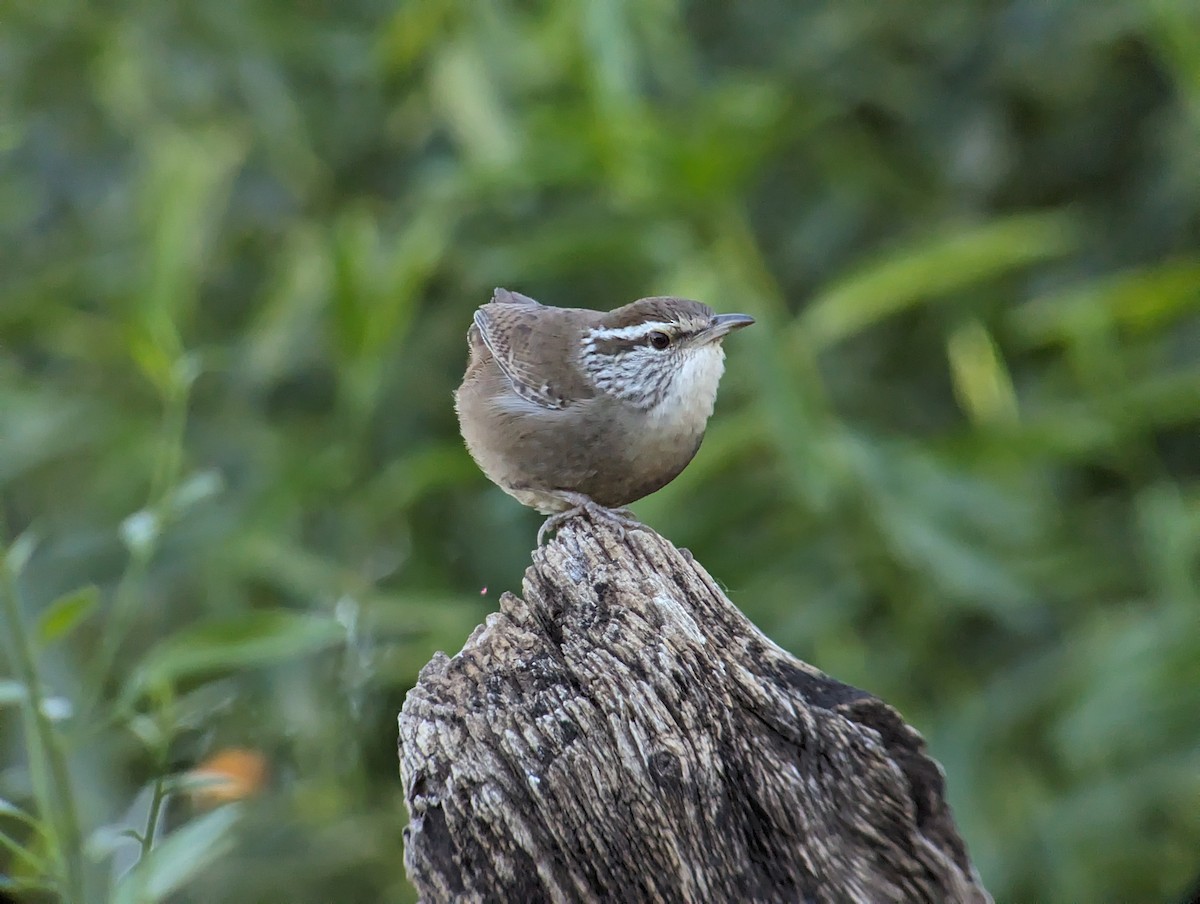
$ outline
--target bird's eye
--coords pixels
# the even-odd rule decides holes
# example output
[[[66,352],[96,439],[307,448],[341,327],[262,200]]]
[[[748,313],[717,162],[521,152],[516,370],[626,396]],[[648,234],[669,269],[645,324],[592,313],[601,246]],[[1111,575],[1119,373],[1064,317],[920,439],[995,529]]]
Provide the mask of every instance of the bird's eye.
[[[671,339],[668,334],[660,331],[656,331],[649,334],[649,339],[650,343],[655,349],[662,350],[668,348],[671,343]]]

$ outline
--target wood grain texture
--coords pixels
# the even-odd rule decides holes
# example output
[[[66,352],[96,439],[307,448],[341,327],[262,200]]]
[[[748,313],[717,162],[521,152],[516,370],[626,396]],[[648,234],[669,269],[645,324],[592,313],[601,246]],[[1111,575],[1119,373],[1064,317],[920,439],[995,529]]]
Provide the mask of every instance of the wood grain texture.
[[[917,733],[883,702],[793,658],[759,632],[690,556],[651,531],[615,532],[611,526],[575,519],[533,557],[520,598],[509,593],[453,659],[440,653],[423,669],[400,714],[400,765],[411,821],[406,833],[405,863],[423,901],[599,902],[989,902],[944,800],[944,777]]]

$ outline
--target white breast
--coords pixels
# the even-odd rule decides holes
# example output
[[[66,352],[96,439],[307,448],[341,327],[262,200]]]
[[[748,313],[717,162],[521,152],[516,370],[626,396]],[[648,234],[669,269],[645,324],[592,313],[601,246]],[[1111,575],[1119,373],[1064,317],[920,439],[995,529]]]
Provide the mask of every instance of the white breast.
[[[667,435],[694,434],[702,431],[713,410],[719,382],[724,370],[724,350],[718,341],[687,351],[681,361],[679,369],[660,402],[648,411],[651,430]]]

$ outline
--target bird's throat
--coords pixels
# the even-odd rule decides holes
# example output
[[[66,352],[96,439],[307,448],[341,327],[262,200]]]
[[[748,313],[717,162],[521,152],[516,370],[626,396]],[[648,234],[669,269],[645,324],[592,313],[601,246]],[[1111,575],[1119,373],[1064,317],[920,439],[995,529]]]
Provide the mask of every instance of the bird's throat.
[[[662,396],[646,412],[647,428],[655,433],[677,436],[699,435],[703,433],[707,421],[713,411],[719,383],[724,370],[724,353],[720,343],[695,348],[681,359],[678,371],[667,384]]]

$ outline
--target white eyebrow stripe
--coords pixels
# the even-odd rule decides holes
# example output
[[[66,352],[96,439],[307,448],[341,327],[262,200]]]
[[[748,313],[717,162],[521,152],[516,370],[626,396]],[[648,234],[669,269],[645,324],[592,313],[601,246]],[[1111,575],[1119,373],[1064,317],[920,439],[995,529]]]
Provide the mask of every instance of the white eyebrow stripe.
[[[589,341],[606,341],[616,339],[637,339],[647,336],[652,332],[668,332],[678,327],[678,323],[668,322],[646,322],[625,327],[608,329],[598,328],[589,331],[588,336]]]

